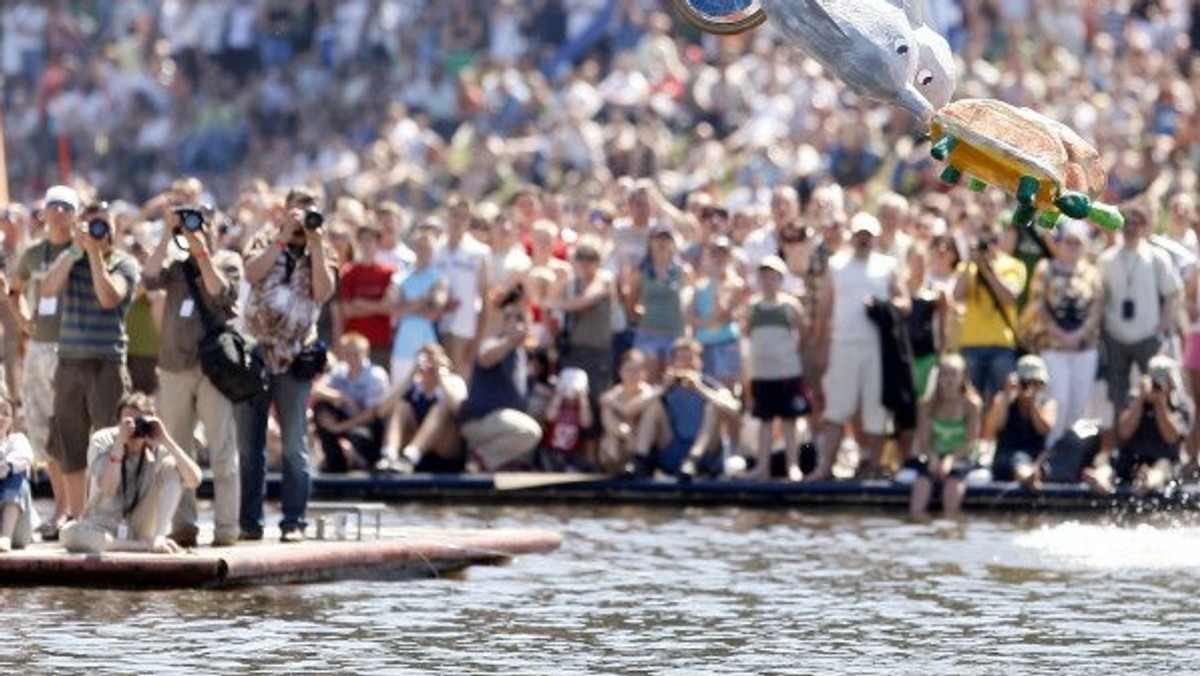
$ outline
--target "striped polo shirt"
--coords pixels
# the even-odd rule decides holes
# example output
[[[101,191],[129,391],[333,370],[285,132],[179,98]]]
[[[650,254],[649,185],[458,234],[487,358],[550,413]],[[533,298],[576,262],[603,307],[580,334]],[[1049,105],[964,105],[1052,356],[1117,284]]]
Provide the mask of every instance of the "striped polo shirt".
[[[124,361],[127,348],[127,335],[125,329],[125,314],[140,276],[140,269],[135,259],[125,252],[113,250],[109,253],[106,263],[109,274],[125,279],[129,292],[115,308],[107,309],[101,307],[93,286],[91,270],[87,257],[81,258],[73,266],[61,297],[61,322],[58,349],[59,359],[102,359],[110,361]]]

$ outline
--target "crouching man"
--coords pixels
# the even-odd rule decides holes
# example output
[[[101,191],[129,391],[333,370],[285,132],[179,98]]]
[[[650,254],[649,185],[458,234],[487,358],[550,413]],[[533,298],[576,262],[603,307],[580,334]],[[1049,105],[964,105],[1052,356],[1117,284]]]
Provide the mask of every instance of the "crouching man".
[[[733,395],[717,382],[700,374],[702,347],[697,341],[687,337],[678,339],[673,343],[670,363],[662,384],[657,388],[655,400],[643,413],[639,423],[636,446],[632,458],[634,475],[651,476],[658,470],[686,481],[699,475],[714,478],[722,474],[724,462],[719,425],[722,417],[739,415],[740,407]]]
[[[118,426],[98,430],[92,435],[89,449],[87,502],[80,518],[64,526],[60,532],[61,542],[68,551],[92,553],[107,551],[148,551],[166,553],[179,551],[179,547],[167,535],[184,489],[193,490],[201,480],[201,469],[167,433],[161,421],[154,414],[145,395],[135,394],[123,399],[118,408]]]

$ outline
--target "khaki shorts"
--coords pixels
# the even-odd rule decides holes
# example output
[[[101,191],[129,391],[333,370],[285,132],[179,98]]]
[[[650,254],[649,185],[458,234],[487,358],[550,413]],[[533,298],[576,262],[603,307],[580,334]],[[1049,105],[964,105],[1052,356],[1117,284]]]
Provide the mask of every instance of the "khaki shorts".
[[[862,432],[880,436],[887,432],[889,413],[882,403],[882,360],[878,343],[858,344],[835,343],[830,346],[829,365],[822,382],[827,404],[823,414],[825,420],[836,423],[844,423],[851,419],[856,411],[861,410]]]
[[[23,398],[27,435],[39,460],[47,460],[52,457],[51,452],[48,447],[51,437],[50,432],[53,420],[54,392],[54,380],[58,362],[55,343],[51,343],[31,341],[27,344],[23,370]]]

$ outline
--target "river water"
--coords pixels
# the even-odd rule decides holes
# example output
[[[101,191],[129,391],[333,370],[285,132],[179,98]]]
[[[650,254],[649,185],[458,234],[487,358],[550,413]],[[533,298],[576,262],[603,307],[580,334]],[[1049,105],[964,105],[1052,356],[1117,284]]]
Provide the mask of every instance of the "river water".
[[[53,589],[5,590],[0,597],[0,673],[290,673],[537,674],[656,673],[667,674],[1196,673],[1200,653],[1191,630],[1200,625],[1200,523],[1167,516],[1143,516],[1133,519],[972,515],[963,523],[912,523],[883,512],[711,509],[437,506],[399,506],[388,517],[392,525],[537,527],[559,530],[565,545],[556,553],[519,557],[506,566],[473,568],[452,578],[402,582],[346,582],[219,591],[133,592]]]

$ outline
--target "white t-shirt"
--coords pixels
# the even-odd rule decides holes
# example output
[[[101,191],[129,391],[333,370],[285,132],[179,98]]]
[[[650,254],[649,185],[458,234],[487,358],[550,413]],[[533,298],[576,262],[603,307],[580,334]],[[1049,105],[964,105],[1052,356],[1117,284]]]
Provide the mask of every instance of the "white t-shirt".
[[[831,330],[831,344],[853,344],[874,343],[878,338],[877,328],[866,315],[865,300],[869,297],[885,302],[890,296],[889,286],[891,277],[897,266],[896,259],[873,251],[866,260],[856,258],[851,249],[845,249],[831,258],[829,262],[833,295]]]
[[[490,251],[488,247],[467,234],[462,237],[457,248],[451,249],[445,246],[438,251],[434,261],[434,266],[440,269],[448,281],[450,297],[459,301],[457,310],[442,317],[441,329],[457,337],[469,339],[475,336],[477,329],[477,322],[483,301],[479,292],[479,274],[482,269],[486,280]]]
[[[1104,321],[1105,331],[1119,342],[1130,344],[1152,337],[1157,333],[1160,321],[1160,297],[1178,292],[1182,285],[1166,251],[1141,240],[1132,252],[1124,246],[1110,248],[1102,253],[1098,261],[1104,283],[1106,295]],[[1132,316],[1128,316],[1126,309],[1127,301],[1132,303]]]

